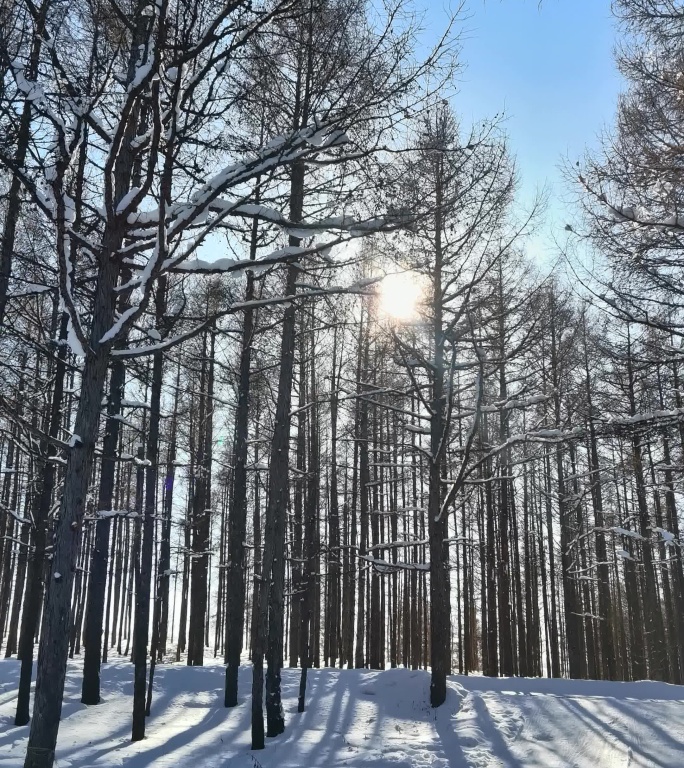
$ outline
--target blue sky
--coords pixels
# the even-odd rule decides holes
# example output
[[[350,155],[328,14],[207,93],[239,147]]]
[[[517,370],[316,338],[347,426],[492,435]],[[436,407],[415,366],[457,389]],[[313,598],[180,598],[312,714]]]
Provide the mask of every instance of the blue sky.
[[[524,203],[532,198],[537,187],[548,186],[551,197],[546,223],[535,240],[535,250],[550,251],[553,234],[559,235],[571,214],[565,210],[563,199],[569,195],[558,167],[563,158],[580,159],[585,149],[596,145],[598,133],[612,122],[617,96],[622,86],[612,55],[616,37],[616,26],[610,12],[610,0],[543,0],[540,6],[538,0],[469,0],[466,19],[461,22],[464,68],[460,90],[454,100],[454,106],[465,123],[503,111],[507,115],[506,126],[512,152],[516,155],[522,184],[521,197]],[[438,34],[447,16],[447,5],[441,0],[423,0],[428,11],[426,20],[430,33]],[[536,253],[543,260],[553,257],[551,253]]]

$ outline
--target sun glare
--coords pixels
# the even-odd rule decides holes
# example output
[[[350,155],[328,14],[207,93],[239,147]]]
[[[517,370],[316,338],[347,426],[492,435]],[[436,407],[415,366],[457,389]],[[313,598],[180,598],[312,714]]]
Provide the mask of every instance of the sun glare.
[[[396,320],[406,322],[416,319],[418,315],[418,306],[422,298],[423,293],[418,275],[412,272],[405,272],[388,274],[382,281],[380,285],[380,308],[383,313]]]

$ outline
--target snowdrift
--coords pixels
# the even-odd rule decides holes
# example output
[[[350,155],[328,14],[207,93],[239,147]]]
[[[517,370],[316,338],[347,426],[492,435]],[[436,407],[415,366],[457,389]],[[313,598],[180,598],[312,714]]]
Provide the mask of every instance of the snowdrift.
[[[190,667],[172,664],[157,667],[152,713],[144,742],[130,744],[133,668],[128,662],[116,661],[103,666],[103,703],[89,707],[80,704],[80,663],[70,662],[57,751],[56,768],[96,768],[120,766],[127,768],[337,768],[343,766],[366,768],[568,768],[614,768],[626,766],[673,768],[684,766],[684,688],[653,682],[630,683],[452,676],[446,704],[435,711],[428,706],[429,675],[424,671],[311,670],[306,713],[295,713],[299,670],[283,670],[283,688],[287,722],[286,734],[268,741],[265,751],[250,752],[249,667],[241,669],[241,704],[231,711],[223,708],[223,666]],[[13,726],[19,663],[0,660],[0,768],[22,768],[28,729]]]

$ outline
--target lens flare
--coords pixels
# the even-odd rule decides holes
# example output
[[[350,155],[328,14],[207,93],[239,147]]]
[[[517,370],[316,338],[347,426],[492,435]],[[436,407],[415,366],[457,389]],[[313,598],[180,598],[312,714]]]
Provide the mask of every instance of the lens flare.
[[[379,292],[379,306],[382,313],[398,321],[405,322],[415,320],[418,316],[418,308],[423,296],[423,292],[419,277],[416,273],[408,271],[406,272],[388,274],[381,282]]]

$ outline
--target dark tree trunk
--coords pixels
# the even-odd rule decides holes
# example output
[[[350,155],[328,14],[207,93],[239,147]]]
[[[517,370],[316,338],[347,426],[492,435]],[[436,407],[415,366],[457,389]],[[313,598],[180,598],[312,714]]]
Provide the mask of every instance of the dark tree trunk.
[[[545,478],[545,498],[548,548],[548,558],[550,613],[549,637],[551,664],[551,677],[561,677],[560,650],[558,623],[555,554],[555,544],[554,540],[551,495],[551,465],[549,452],[547,451],[544,458]]]
[[[317,555],[316,546],[316,534],[320,489],[320,460],[318,443],[319,435],[316,400],[317,395],[315,371],[315,364],[313,357],[310,364],[311,372],[311,386],[310,397],[313,404],[309,412],[309,455],[307,479],[307,495],[305,507],[302,586],[304,596],[300,616],[300,656],[302,669],[301,673],[298,700],[298,712],[304,712],[308,669],[311,665],[311,647],[310,638],[314,592],[316,577],[314,559]]]
[[[200,381],[199,386],[199,406],[197,426],[197,451],[195,463],[196,468],[194,481],[192,501],[192,553],[190,563],[190,607],[188,627],[187,656],[187,666],[203,665],[204,637],[204,625],[207,602],[207,580],[208,574],[209,522],[207,488],[206,443],[208,404],[206,396],[207,380],[207,337],[205,333],[202,344]]]
[[[588,452],[592,502],[596,532],[595,541],[598,583],[598,602],[600,618],[599,625],[601,651],[600,656],[605,678],[609,680],[617,680],[615,650],[611,625],[613,612],[610,593],[610,575],[605,534],[605,522],[603,508],[602,484],[593,406],[586,333],[586,319],[583,317],[584,345],[584,357],[589,430],[589,448]]]
[[[644,611],[644,629],[646,641],[648,672],[650,679],[661,680],[666,679],[666,658],[662,614],[660,608],[660,599],[656,580],[655,567],[651,542],[651,520],[646,495],[641,438],[636,432],[631,439],[632,463],[636,492],[645,590],[643,607]],[[636,415],[635,379],[632,360],[631,345],[628,328],[627,372],[628,378],[628,391],[631,416]]]
[[[124,394],[125,376],[125,366],[122,360],[115,359],[112,366],[107,411],[106,431],[103,442],[98,499],[95,525],[95,540],[90,567],[90,577],[87,601],[85,631],[85,647],[81,702],[92,705],[100,703],[100,672],[106,584],[112,506],[119,437],[121,406]],[[105,516],[99,518],[100,513]]]
[[[340,582],[340,528],[339,517],[337,452],[338,448],[337,433],[338,428],[337,361],[337,327],[334,332],[332,356],[331,395],[330,411],[331,433],[330,478],[328,528],[328,575],[327,586],[328,594],[326,616],[326,665],[335,666],[338,654],[341,658],[340,614],[341,587]]]
[[[146,450],[146,464],[144,516],[142,526],[142,544],[139,587],[136,591],[136,606],[134,636],[134,658],[135,662],[134,677],[132,728],[132,741],[143,740],[145,734],[145,716],[151,705],[151,701],[154,671],[154,650],[152,657],[147,704],[145,699],[151,588],[153,573],[154,528],[157,509],[157,500],[159,441],[161,410],[161,394],[163,378],[163,352],[155,351],[153,358],[149,423]],[[164,315],[166,285],[164,281],[160,281],[157,291],[157,321]]]
[[[238,671],[243,647],[245,594],[246,590],[245,574],[246,556],[245,544],[247,528],[247,474],[251,355],[255,321],[255,311],[248,308],[244,313],[242,342],[240,360],[237,409],[235,416],[234,460],[233,487],[228,518],[228,563],[226,573],[226,619],[225,652],[226,670],[224,704],[227,708],[238,704]],[[250,259],[256,258],[258,224],[256,219],[252,225]],[[250,302],[254,297],[254,274],[248,271],[245,301]]]
[[[4,212],[4,223],[0,245],[0,327],[4,324],[5,313],[15,245],[17,227],[19,222],[22,200],[21,192],[22,184],[20,173],[14,172],[6,198],[7,206]],[[52,0],[44,0],[37,8],[33,7],[32,11],[35,20],[34,33],[32,37],[31,51],[24,75],[28,82],[34,81],[37,76],[41,50],[45,37],[45,26],[48,13]],[[33,107],[33,101],[27,97],[23,102],[21,115],[15,142],[16,147],[13,159],[14,168],[23,170],[31,141],[31,126]]]
[[[487,663],[484,673],[490,676],[498,676],[499,670],[497,619],[496,561],[496,545],[495,516],[492,487],[491,459],[487,459],[483,465],[484,493],[486,524],[486,639],[487,651],[486,655]],[[482,428],[481,441],[484,448],[488,441],[487,419],[485,415],[482,421]]]
[[[177,451],[177,426],[181,363],[179,358],[175,387],[174,404],[168,453],[166,476],[164,486],[164,502],[160,551],[158,585],[159,594],[157,600],[160,613],[159,617],[158,642],[156,657],[160,662],[166,653],[168,640],[169,620],[169,602],[171,567],[171,539],[173,502],[175,483],[175,467]]]
[[[435,263],[432,278],[432,325],[434,357],[432,374],[433,378],[431,396],[429,481],[427,510],[430,559],[430,658],[432,670],[430,688],[430,702],[433,707],[440,706],[446,700],[446,678],[451,670],[451,636],[449,564],[448,537],[448,513],[443,502],[443,470],[449,426],[446,420],[447,407],[445,390],[444,335],[442,312],[443,293],[442,286],[443,255],[442,250],[443,181],[441,156],[436,162],[436,180]]]
[[[76,437],[68,455],[59,520],[57,524],[39,655],[34,710],[25,764],[25,768],[52,768],[61,711],[68,653],[69,628],[71,623],[71,591],[76,568],[79,536],[83,517],[92,457],[96,441],[101,403],[109,358],[109,344],[100,344],[100,339],[108,332],[114,319],[114,291],[117,275],[117,266],[113,259],[106,257],[101,261],[98,277],[91,337],[91,349],[87,354],[82,376],[81,392],[74,430]]]
[[[360,397],[357,439],[359,450],[359,509],[360,527],[358,575],[357,620],[356,630],[355,667],[361,669],[364,665],[364,644],[366,616],[366,578],[367,566],[363,559],[367,553],[369,524],[369,511],[368,498],[370,479],[368,448],[369,437],[368,418],[368,402],[364,397]],[[363,349],[363,363],[360,374],[364,377],[368,369],[369,346],[368,333],[364,337],[361,333],[359,341]],[[357,385],[359,394],[363,393],[363,386],[359,377]]]
[[[49,521],[48,517],[55,484],[55,463],[51,460],[57,453],[54,443],[47,442],[41,446],[41,453],[45,458],[36,495],[37,499],[33,521],[34,529],[32,553],[29,560],[26,596],[23,608],[19,645],[21,668],[15,719],[15,725],[20,726],[29,723],[30,689],[33,665],[34,638],[37,632],[44,592],[45,554]],[[66,365],[66,353],[67,315],[62,313],[60,323],[59,344],[54,374],[54,383],[47,431],[50,438],[55,439],[59,437]]]
[[[264,534],[264,545],[253,663],[252,716],[252,749],[264,749],[263,696],[263,662],[268,642],[268,661],[266,705],[269,736],[281,733],[285,727],[280,697],[280,673],[282,662],[285,521],[288,500],[290,409],[295,337],[295,307],[291,305],[285,309],[281,345],[281,363],[276,413],[270,460],[269,487]],[[289,265],[286,284],[286,295],[294,295],[298,270],[296,265]]]

